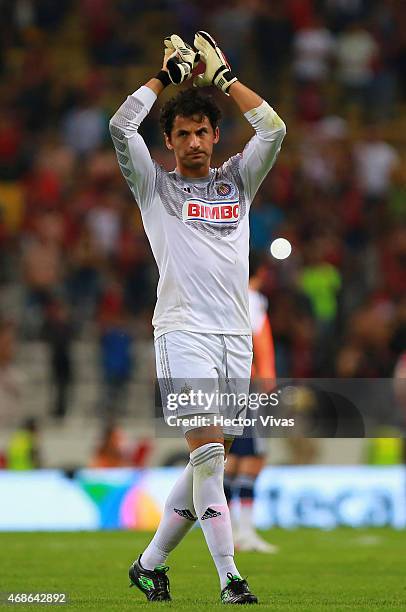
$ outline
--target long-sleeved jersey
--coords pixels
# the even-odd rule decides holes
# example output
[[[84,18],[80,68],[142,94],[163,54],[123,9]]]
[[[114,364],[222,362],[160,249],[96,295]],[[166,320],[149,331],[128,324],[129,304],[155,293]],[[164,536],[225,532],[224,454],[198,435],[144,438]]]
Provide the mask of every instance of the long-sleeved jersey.
[[[156,338],[166,332],[178,330],[206,333],[249,335],[251,331],[248,301],[249,208],[258,188],[275,161],[286,131],[285,124],[266,102],[244,114],[256,132],[242,152],[230,158],[218,168],[211,168],[207,178],[186,178],[174,171],[168,172],[152,159],[138,128],[156,100],[156,95],[149,87],[142,86],[124,102],[110,121],[110,130],[121,170],[140,208],[144,227],[159,269],[159,278],[153,322]]]

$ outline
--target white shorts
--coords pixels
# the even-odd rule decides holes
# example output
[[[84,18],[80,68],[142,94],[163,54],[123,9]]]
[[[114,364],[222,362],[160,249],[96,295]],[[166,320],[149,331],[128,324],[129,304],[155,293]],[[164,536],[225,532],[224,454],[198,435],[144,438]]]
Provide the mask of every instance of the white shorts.
[[[198,424],[189,426],[188,422],[194,423],[191,418],[201,416],[214,419],[211,415],[218,415],[214,423],[221,426],[225,437],[242,436],[244,425],[240,423],[246,416],[246,403],[244,397],[248,399],[252,359],[252,337],[248,335],[203,334],[185,331],[173,331],[162,335],[155,340],[156,366],[162,400],[164,417],[167,424],[173,424],[174,420],[187,418],[181,428],[185,432],[210,422],[200,420]],[[185,401],[181,402],[169,400],[182,393]],[[198,397],[197,391],[201,392]]]

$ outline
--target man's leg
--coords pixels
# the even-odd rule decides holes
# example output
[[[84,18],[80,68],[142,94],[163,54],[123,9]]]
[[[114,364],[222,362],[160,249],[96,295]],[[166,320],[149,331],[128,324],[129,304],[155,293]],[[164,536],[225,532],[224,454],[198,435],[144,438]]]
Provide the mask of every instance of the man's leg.
[[[150,601],[166,601],[171,599],[169,591],[169,581],[166,575],[168,568],[164,564],[168,555],[178,544],[190,529],[196,520],[195,512],[193,504],[193,468],[189,462],[184,471],[176,482],[166,501],[163,514],[158,529],[149,545],[139,558],[131,566],[129,572],[131,584],[139,588]]]
[[[169,554],[179,543],[188,532],[197,519],[193,498],[194,496],[193,479],[194,469],[190,461],[184,471],[176,482],[169,495],[165,503],[164,512],[157,530],[152,540],[140,558],[140,562],[145,569],[152,570],[158,565],[164,564]],[[223,467],[224,465],[224,448],[222,435],[220,430],[218,437],[214,438],[221,444],[223,456]],[[187,439],[190,439],[193,435],[193,430],[186,434]],[[202,441],[200,437],[198,441]]]
[[[189,462],[184,471],[176,482],[169,495],[166,501],[162,517],[158,528],[151,542],[141,556],[140,561],[143,567],[152,571],[158,565],[164,564],[169,554],[180,542],[194,524],[197,519],[193,503],[193,467]]]
[[[209,431],[195,430],[190,431],[186,435],[190,450],[190,461],[193,467],[193,496],[194,506],[208,546],[218,572],[222,589],[226,586],[229,574],[240,576],[234,562],[234,549],[230,516],[223,486],[225,452],[223,435],[219,427],[205,427]]]
[[[250,592],[247,582],[241,578],[234,561],[234,547],[230,515],[224,491],[224,461],[231,445],[231,441],[224,441],[222,430],[214,426],[189,431],[186,435],[190,450],[190,458],[193,469],[193,494],[194,506],[208,546],[219,575],[221,590],[221,599],[223,603],[239,604],[244,603],[257,603],[257,597]]]

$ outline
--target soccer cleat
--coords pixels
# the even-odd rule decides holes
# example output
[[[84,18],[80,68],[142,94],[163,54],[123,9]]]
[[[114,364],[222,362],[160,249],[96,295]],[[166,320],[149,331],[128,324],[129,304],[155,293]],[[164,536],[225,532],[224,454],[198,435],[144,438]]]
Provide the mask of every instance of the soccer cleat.
[[[250,592],[247,581],[235,575],[228,573],[227,576],[228,580],[226,585],[221,592],[221,602],[225,604],[251,604],[258,603],[258,600],[256,596]]]
[[[140,561],[141,554],[137,561],[134,561],[129,570],[129,577],[131,581],[130,587],[135,586],[144,593],[149,601],[171,601],[169,580],[166,574],[169,568],[168,566],[160,565],[156,566],[153,570],[148,570],[143,568]]]
[[[264,553],[271,554],[275,554],[279,551],[279,547],[275,545],[269,543],[262,539],[258,534],[254,532],[255,533],[249,533],[245,535],[237,535],[235,538],[235,546],[238,551],[251,551]]]

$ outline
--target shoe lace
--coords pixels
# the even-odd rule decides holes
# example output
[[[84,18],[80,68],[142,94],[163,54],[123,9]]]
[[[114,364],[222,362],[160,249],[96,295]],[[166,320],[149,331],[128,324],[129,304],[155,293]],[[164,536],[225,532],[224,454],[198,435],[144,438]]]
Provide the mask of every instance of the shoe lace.
[[[164,594],[170,590],[169,584],[169,580],[166,574],[170,567],[162,565],[159,565],[154,568],[156,575],[156,595],[160,595]]]
[[[246,592],[246,580],[243,579],[238,576],[234,575],[229,572],[227,575],[228,581],[227,586],[231,587],[232,591],[236,594],[241,594]]]

